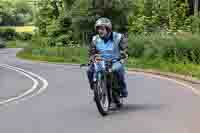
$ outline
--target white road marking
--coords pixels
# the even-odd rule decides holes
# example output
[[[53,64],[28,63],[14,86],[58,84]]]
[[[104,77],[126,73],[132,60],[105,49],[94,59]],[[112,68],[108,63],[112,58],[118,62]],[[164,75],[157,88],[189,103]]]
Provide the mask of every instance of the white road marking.
[[[47,86],[48,88],[48,84],[47,80],[38,75],[26,70],[16,67],[4,64],[6,66],[13,68],[17,70],[19,70],[23,72],[28,73],[28,74],[33,76],[37,78],[41,81],[42,81],[43,85],[39,90],[38,92],[37,90],[37,94],[39,94],[46,90]]]
[[[47,89],[48,85],[48,84],[47,80],[46,80],[40,76],[29,71],[22,69],[18,67],[11,66],[6,64],[2,64],[3,66],[11,68],[25,73],[37,78],[38,79],[43,83],[43,86],[42,87],[38,89],[39,90],[31,95],[28,95],[28,96],[21,99],[20,100],[20,101],[25,100],[27,100],[32,97],[42,93],[43,92]]]
[[[15,71],[23,75],[32,80],[34,84],[33,84],[32,88],[28,90],[22,94],[18,96],[10,98],[6,100],[0,101],[0,105],[3,105],[13,101],[15,101],[33,92],[33,90],[34,92],[37,87],[39,83],[36,79],[29,75],[23,72],[12,68],[7,66],[1,65],[0,66],[2,67],[10,69]]]
[[[37,95],[41,93],[47,89],[48,85],[48,84],[47,80],[46,80],[38,75],[35,74],[29,71],[16,67],[5,64],[4,64],[0,65],[2,67],[3,67],[19,72],[21,74],[22,74],[32,80],[34,83],[33,87],[24,93],[16,97],[11,98],[0,102],[0,105],[7,104],[8,102],[17,101],[17,102],[23,100],[27,100],[27,99]],[[191,89],[194,94],[200,96],[200,91],[199,91],[195,88],[190,85],[187,84],[180,81],[162,76],[160,76],[143,72],[134,72],[128,71],[129,74],[133,73],[138,74],[138,73],[148,76],[152,77],[166,80],[171,81],[182,86],[186,87]],[[37,92],[36,92],[31,95],[28,94],[32,93],[36,89],[39,83],[38,82],[34,77],[35,77],[41,81],[42,81],[43,85],[40,89],[39,88]],[[28,97],[25,97],[26,96]]]

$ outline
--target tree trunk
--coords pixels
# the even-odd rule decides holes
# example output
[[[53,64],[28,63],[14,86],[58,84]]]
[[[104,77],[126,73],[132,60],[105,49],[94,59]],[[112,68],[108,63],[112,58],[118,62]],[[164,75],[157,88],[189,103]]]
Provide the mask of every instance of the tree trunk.
[[[147,22],[151,20],[150,19],[152,16],[153,0],[144,0],[144,14],[147,18],[148,16],[148,20],[144,21],[148,23],[145,23],[144,27],[144,31],[147,32],[151,32],[152,30],[152,25],[151,25]]]
[[[197,17],[199,16],[199,12],[198,14],[199,10],[198,12],[199,4],[199,0],[194,0],[194,16]],[[199,33],[199,22],[196,22],[196,32]],[[196,19],[197,19],[197,18],[196,17]]]
[[[53,7],[54,8],[53,13],[56,18],[57,19],[60,14],[58,4],[57,6],[57,1],[55,0],[51,2],[51,4]]]
[[[198,14],[199,10],[198,12],[199,4],[199,0],[194,0],[194,15],[197,16],[198,16],[199,12]]]

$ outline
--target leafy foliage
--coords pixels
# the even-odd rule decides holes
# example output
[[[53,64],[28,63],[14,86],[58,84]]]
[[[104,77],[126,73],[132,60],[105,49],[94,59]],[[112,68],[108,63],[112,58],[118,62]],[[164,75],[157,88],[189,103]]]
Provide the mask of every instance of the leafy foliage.
[[[174,33],[182,31],[185,32],[197,32],[199,27],[200,21],[199,17],[189,16],[188,12],[189,12],[188,4],[180,0],[139,0],[74,0],[39,0],[38,11],[36,24],[39,28],[39,32],[41,36],[49,38],[50,46],[58,46],[56,45],[68,46],[67,43],[71,44],[87,44],[91,41],[91,36],[95,34],[94,28],[94,24],[96,20],[100,17],[107,17],[111,19],[113,23],[113,29],[120,32],[124,33],[128,33],[132,36],[136,34],[145,34],[149,32],[157,32]]]
[[[15,29],[11,28],[0,28],[0,38],[4,38],[6,40],[13,40],[15,38],[16,34]]]
[[[21,0],[17,0],[15,1],[0,1],[0,26],[17,25],[23,25],[32,21],[33,15],[32,7],[29,5],[27,1]]]
[[[186,63],[188,62],[196,64],[200,64],[200,59],[199,61],[200,53],[200,49],[199,42],[200,40],[198,35],[193,35],[187,34],[187,33],[174,36],[174,35],[159,34],[157,33],[158,34],[140,35],[132,35],[132,38],[129,39],[129,53],[130,57],[139,58],[151,59],[155,59],[159,58],[163,60],[166,60],[170,62],[177,63],[179,62]]]

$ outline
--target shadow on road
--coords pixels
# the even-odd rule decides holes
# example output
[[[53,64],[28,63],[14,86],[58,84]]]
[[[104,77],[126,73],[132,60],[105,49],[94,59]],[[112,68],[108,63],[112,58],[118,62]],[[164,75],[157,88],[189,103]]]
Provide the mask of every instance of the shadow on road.
[[[130,113],[143,111],[143,112],[150,111],[160,110],[166,106],[167,105],[161,104],[126,104],[120,109],[113,109],[110,114],[111,115],[118,115]]]

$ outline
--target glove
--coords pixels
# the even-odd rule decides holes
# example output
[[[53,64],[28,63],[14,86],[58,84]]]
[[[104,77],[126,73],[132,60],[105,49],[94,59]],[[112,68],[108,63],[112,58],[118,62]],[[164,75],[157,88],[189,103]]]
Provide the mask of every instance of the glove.
[[[95,55],[91,55],[89,58],[89,62],[91,63],[94,62],[96,57],[99,57],[99,54],[93,54]]]
[[[121,58],[120,62],[123,64],[125,64],[126,63],[128,59],[128,55],[125,51],[121,51],[120,54]]]

